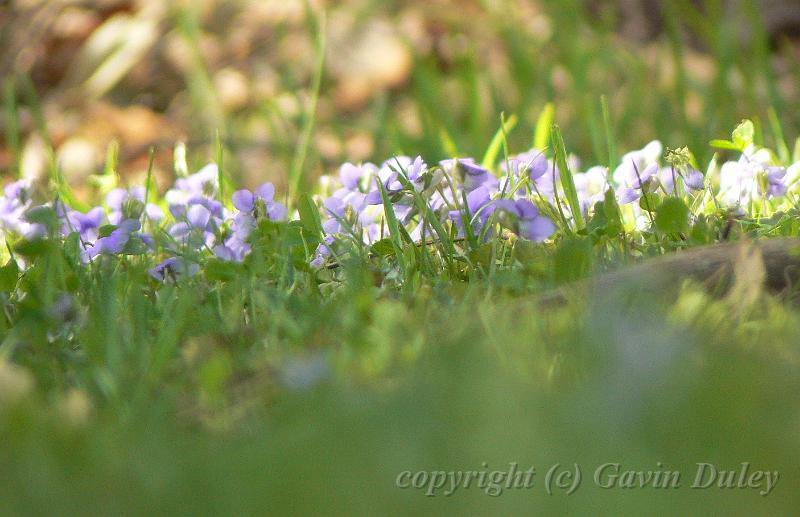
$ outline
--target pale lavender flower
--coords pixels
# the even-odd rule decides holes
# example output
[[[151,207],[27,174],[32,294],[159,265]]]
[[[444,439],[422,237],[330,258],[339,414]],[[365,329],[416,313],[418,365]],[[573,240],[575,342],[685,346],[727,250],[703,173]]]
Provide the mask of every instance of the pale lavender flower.
[[[160,281],[165,281],[168,279],[176,280],[185,276],[192,276],[199,271],[199,265],[188,261],[180,257],[170,257],[148,271],[151,277]]]
[[[638,168],[633,162],[629,167],[624,169],[625,171],[623,187],[618,190],[618,202],[621,204],[626,204],[634,201],[640,198],[644,193],[648,192],[658,184],[658,177],[659,167],[657,163],[651,163],[641,171]]]
[[[512,177],[517,178],[527,173],[530,179],[534,181],[543,176],[549,169],[549,164],[547,158],[542,151],[536,149],[532,149],[526,152],[509,157],[507,164],[505,161],[501,164],[501,170]]]
[[[452,210],[448,212],[448,217],[456,226],[459,232],[459,236],[463,237],[464,228],[463,221],[463,217],[469,217],[474,232],[479,232],[488,219],[494,209],[494,205],[492,204],[490,190],[485,186],[481,186],[468,193],[466,197],[467,205],[467,210]]]
[[[499,183],[489,170],[477,164],[473,158],[462,158],[458,159],[451,159],[440,161],[440,165],[447,174],[460,179],[462,188],[466,191],[470,192],[482,186],[492,189],[496,189]]]
[[[338,233],[342,231],[342,222],[345,216],[345,211],[346,205],[341,199],[332,196],[323,200],[323,208],[327,217],[323,223],[323,230],[327,233]]]
[[[213,163],[207,165],[196,173],[185,178],[179,178],[172,189],[168,190],[165,197],[169,206],[170,213],[177,219],[182,218],[191,204],[202,204],[218,217],[222,217],[222,205],[213,199],[219,191],[218,167]]]
[[[666,191],[671,194],[674,188],[674,181],[681,178],[686,189],[691,192],[703,189],[705,180],[703,173],[693,167],[689,166],[685,171],[671,168],[673,167],[665,167],[661,169],[659,175],[661,183]]]
[[[275,190],[272,183],[264,183],[253,192],[245,189],[236,191],[232,197],[232,201],[235,207],[241,212],[255,213],[259,207],[263,206],[264,214],[255,214],[264,216],[274,221],[280,221],[285,220],[287,213],[286,207],[280,203],[274,201],[274,196]]]
[[[521,237],[536,242],[540,242],[551,236],[555,232],[556,227],[552,220],[545,216],[541,215],[539,209],[530,201],[526,199],[512,200],[504,199],[495,202],[495,209],[499,211],[504,215],[509,216],[511,220],[509,226]]]
[[[157,205],[150,203],[144,204],[146,192],[144,187],[138,186],[127,189],[117,188],[110,191],[106,196],[106,205],[110,210],[108,217],[110,223],[116,225],[125,219],[137,219],[141,217],[143,209],[146,217],[157,224],[163,219],[164,215],[162,211]]]
[[[44,225],[37,223],[32,223],[27,220],[25,216],[26,212],[33,206],[31,187],[30,181],[25,180],[20,180],[7,184],[4,188],[4,194],[0,199],[0,225],[10,232],[21,236],[29,240],[44,237],[47,231]]]
[[[582,173],[577,173],[573,175],[575,185],[581,209],[583,214],[587,214],[590,208],[594,206],[597,202],[603,201],[605,192],[607,185],[607,176],[608,168],[601,166],[595,166]]]
[[[94,244],[88,247],[81,252],[81,257],[84,262],[88,262],[97,256],[101,254],[113,255],[122,253],[131,238],[131,236],[141,228],[140,222],[136,219],[123,220],[109,235],[97,239]]]
[[[785,183],[785,179],[787,172],[786,168],[778,166],[771,166],[766,168],[766,194],[770,197],[777,197],[785,195],[787,191],[787,187]]]
[[[74,231],[79,233],[81,241],[85,243],[94,243],[98,236],[98,231],[105,216],[105,212],[102,207],[96,207],[84,214],[76,210],[72,210],[64,206],[59,214],[62,218],[62,235],[66,236]]]
[[[318,269],[322,268],[328,258],[331,254],[330,248],[336,240],[331,236],[326,236],[316,249],[314,257],[310,263],[310,267],[314,269]]]

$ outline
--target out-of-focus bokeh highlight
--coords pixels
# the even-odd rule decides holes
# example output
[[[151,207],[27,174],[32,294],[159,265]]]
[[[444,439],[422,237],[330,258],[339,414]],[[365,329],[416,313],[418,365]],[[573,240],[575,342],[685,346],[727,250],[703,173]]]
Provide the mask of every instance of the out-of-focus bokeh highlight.
[[[513,146],[527,148],[536,118],[546,103],[553,101],[570,150],[599,163],[605,161],[600,96],[608,95],[611,121],[619,144],[631,148],[657,137],[674,146],[690,144],[698,156],[709,157],[708,139],[723,136],[741,117],[759,117],[766,125],[770,106],[778,113],[789,136],[798,128],[800,69],[796,36],[800,31],[800,5],[791,0],[681,0],[673,2],[650,0],[394,0],[183,0],[17,0],[0,4],[0,64],[6,109],[0,146],[0,171],[36,177],[46,174],[50,160],[56,160],[67,180],[78,187],[102,167],[111,141],[120,142],[120,173],[125,177],[144,175],[151,146],[156,148],[156,177],[166,186],[171,174],[172,145],[185,140],[191,158],[200,163],[212,157],[217,133],[225,147],[228,173],[234,181],[250,186],[268,179],[283,184],[313,110],[310,151],[305,164],[307,182],[345,161],[378,160],[393,152],[421,153],[433,161],[455,151],[463,155],[481,154],[499,125],[499,113],[517,114],[522,121],[510,138]],[[318,96],[314,87],[321,42],[325,50]],[[14,109],[20,122],[11,122]]]

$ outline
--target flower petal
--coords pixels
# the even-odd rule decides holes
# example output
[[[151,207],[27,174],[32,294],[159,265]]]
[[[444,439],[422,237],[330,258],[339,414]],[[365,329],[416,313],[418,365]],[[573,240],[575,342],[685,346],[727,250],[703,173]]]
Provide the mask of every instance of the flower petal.
[[[208,225],[211,217],[211,213],[205,206],[199,205],[194,205],[187,211],[187,219],[192,226],[196,228],[201,228],[205,229]]]
[[[256,197],[260,198],[266,202],[272,202],[274,198],[275,189],[272,183],[267,182],[261,185],[255,192]]]
[[[239,210],[243,212],[248,212],[252,210],[254,206],[254,197],[253,193],[246,189],[242,189],[237,191],[233,193],[232,198],[232,202],[235,207]]]

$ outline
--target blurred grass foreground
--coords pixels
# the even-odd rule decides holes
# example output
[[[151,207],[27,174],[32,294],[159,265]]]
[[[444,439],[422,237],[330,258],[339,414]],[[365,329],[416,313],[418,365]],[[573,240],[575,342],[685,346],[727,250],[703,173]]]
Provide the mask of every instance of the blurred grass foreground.
[[[394,234],[319,273],[293,263],[310,219],[308,196],[296,203],[301,223],[265,225],[263,249],[272,254],[229,267],[216,261],[194,280],[156,282],[140,256],[71,269],[66,251],[46,240],[24,247],[23,268],[16,266],[20,247],[8,245],[9,262],[0,267],[0,515],[388,515],[425,514],[665,515],[792,515],[800,506],[800,313],[796,304],[762,289],[764,272],[751,263],[738,270],[731,292],[721,295],[676,271],[672,288],[647,293],[640,278],[602,289],[575,283],[597,270],[629,265],[604,252],[618,244],[636,260],[703,243],[752,235],[798,237],[797,207],[760,219],[718,209],[689,231],[688,207],[678,231],[653,231],[629,246],[625,237],[573,233],[541,247],[520,239],[496,269],[495,247],[477,247],[437,277],[424,270],[398,276],[391,257],[404,257]],[[403,154],[437,160],[529,149],[547,114],[560,126],[570,150],[590,163],[607,164],[657,138],[702,164],[718,162],[710,142],[746,126],[748,142],[778,149],[786,166],[800,125],[800,4],[790,0],[572,0],[296,1],[14,0],[0,3],[0,66],[4,110],[0,162],[4,183],[23,178],[47,190],[55,180],[70,184],[77,200],[96,204],[110,177],[124,185],[146,185],[161,194],[173,183],[177,164],[193,172],[212,160],[225,167],[219,189],[274,182],[280,200],[305,192],[341,165]],[[560,304],[542,303],[558,287]]]

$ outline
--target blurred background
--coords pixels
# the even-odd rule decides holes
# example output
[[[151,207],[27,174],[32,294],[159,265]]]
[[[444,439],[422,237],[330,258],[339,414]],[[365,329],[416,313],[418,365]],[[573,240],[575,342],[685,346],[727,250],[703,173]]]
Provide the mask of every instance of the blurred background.
[[[350,270],[340,291],[323,284],[324,296],[249,276],[252,295],[243,298],[239,282],[220,282],[227,309],[219,313],[205,283],[190,283],[151,302],[127,278],[145,277],[144,263],[103,271],[87,303],[98,310],[74,317],[91,322],[79,336],[93,351],[25,347],[24,368],[0,367],[0,515],[61,515],[304,514],[523,514],[538,509],[553,515],[698,514],[698,505],[729,515],[792,515],[800,505],[800,470],[798,346],[800,322],[796,309],[767,297],[711,299],[699,286],[683,288],[677,301],[634,290],[588,294],[560,309],[543,310],[529,283],[552,258],[529,251],[524,271],[498,272],[492,284],[459,282],[416,288],[406,300],[374,286],[373,270]],[[569,149],[591,163],[608,163],[607,125],[618,153],[660,137],[668,147],[689,145],[701,162],[710,158],[709,139],[727,136],[741,117],[752,117],[767,145],[779,126],[791,146],[800,126],[800,6],[797,0],[426,0],[237,0],[220,1],[96,0],[0,0],[0,75],[3,112],[0,118],[0,171],[4,181],[17,176],[45,179],[58,169],[84,198],[94,197],[112,142],[119,144],[118,172],[127,183],[142,182],[152,148],[159,189],[171,184],[174,143],[184,141],[192,167],[217,158],[217,139],[224,149],[224,169],[234,182],[249,186],[271,179],[284,193],[288,171],[301,164],[308,184],[344,161],[381,160],[392,153],[422,154],[430,163],[454,153],[482,156],[505,114],[520,117],[509,138],[511,150],[528,149],[539,115],[551,101]],[[393,486],[403,470],[504,468],[513,461],[543,469],[555,463],[581,463],[586,477],[597,464],[619,461],[631,469],[680,469],[688,483],[696,461],[736,470],[743,461],[782,474],[776,493],[766,498],[751,490],[620,491],[595,488],[588,477],[576,495],[548,497],[540,489],[491,498],[477,490],[431,499]],[[11,331],[43,333],[61,321],[31,296],[21,301],[29,317]],[[150,368],[165,350],[176,355],[169,367]],[[258,315],[247,327],[236,323],[245,306]]]
[[[184,140],[192,166],[214,158],[217,133],[224,146],[226,171],[236,182],[250,186],[268,179],[283,187],[307,128],[310,146],[304,164],[307,184],[320,174],[334,171],[342,161],[381,160],[393,153],[423,154],[431,162],[453,153],[481,156],[500,123],[500,113],[518,115],[521,121],[510,137],[513,150],[528,149],[537,116],[552,101],[570,149],[594,164],[608,162],[600,97],[607,96],[610,123],[620,151],[660,137],[668,146],[690,145],[700,160],[710,158],[709,139],[726,136],[742,117],[755,117],[766,127],[773,107],[791,144],[799,124],[800,4],[797,0],[415,0],[183,0],[13,0],[0,3],[0,61],[5,115],[0,126],[0,170],[9,176],[43,177],[54,163],[83,198],[92,194],[86,178],[102,169],[110,142],[119,142],[119,174],[133,182],[145,175],[150,147],[155,147],[155,172],[162,191],[171,181],[173,144]]]

